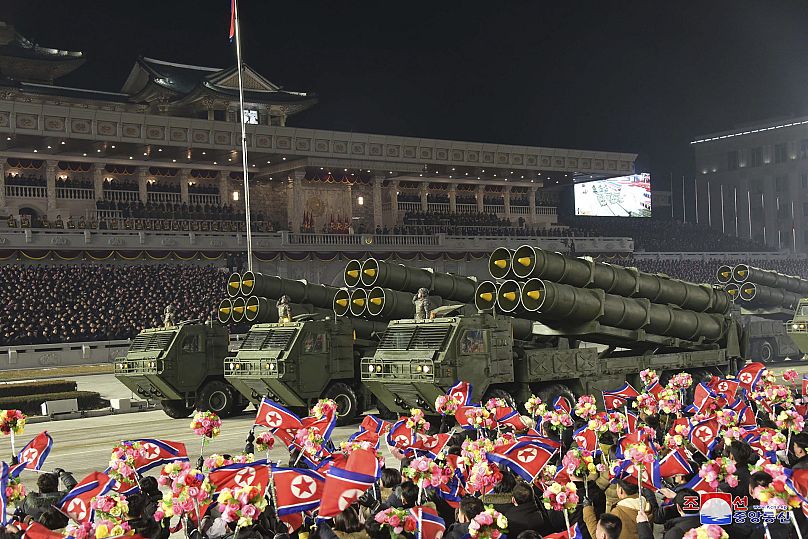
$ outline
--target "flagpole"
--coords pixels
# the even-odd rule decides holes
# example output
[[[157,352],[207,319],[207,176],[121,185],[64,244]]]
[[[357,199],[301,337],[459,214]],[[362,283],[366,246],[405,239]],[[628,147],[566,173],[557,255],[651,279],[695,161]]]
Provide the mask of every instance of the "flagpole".
[[[252,235],[251,226],[249,181],[248,174],[248,162],[246,132],[246,128],[244,120],[244,96],[242,74],[242,60],[240,36],[240,23],[238,5],[238,0],[233,0],[235,37],[237,57],[237,65],[239,92],[239,100],[240,106],[238,116],[241,129],[242,162],[246,231],[247,255],[247,263],[248,271],[253,271]]]

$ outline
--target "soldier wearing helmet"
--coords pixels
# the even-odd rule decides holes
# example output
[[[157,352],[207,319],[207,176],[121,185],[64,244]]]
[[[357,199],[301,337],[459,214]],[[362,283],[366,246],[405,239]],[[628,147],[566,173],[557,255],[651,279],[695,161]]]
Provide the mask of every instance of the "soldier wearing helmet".
[[[414,319],[417,321],[422,321],[430,318],[433,307],[432,303],[429,298],[429,290],[426,288],[420,288],[412,300],[415,307],[415,312]]]
[[[174,327],[175,323],[175,309],[172,304],[168,304],[164,310],[164,314],[163,323],[166,328]]]
[[[293,315],[290,303],[290,299],[288,295],[283,295],[278,301],[277,305],[279,322],[291,322]]]

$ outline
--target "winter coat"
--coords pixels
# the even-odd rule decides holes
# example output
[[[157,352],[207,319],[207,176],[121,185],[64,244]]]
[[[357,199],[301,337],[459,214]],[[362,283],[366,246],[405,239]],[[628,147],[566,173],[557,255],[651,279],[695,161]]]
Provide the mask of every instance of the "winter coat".
[[[632,496],[621,500],[608,512],[620,518],[622,527],[619,539],[637,539],[638,533],[636,518],[640,508],[638,496]],[[583,508],[583,518],[587,528],[591,537],[595,537],[598,520],[593,507],[588,505]],[[645,500],[645,512],[650,515],[651,505]]]

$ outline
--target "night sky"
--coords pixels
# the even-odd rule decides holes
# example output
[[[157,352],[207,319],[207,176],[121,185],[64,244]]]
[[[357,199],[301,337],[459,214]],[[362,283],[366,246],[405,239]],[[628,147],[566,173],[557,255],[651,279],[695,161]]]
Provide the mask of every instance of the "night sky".
[[[350,2],[241,0],[245,61],[275,83],[292,90],[312,91],[320,95],[320,105],[291,119],[288,125],[361,132],[544,146],[639,152],[638,171],[651,171],[659,188],[672,176],[693,175],[690,142],[696,135],[763,118],[808,114],[808,1],[602,1],[464,1]],[[235,49],[228,43],[229,4],[227,0],[50,1],[34,0],[2,0],[0,19],[13,23],[26,36],[44,46],[84,51],[89,58],[84,67],[59,81],[63,85],[118,91],[138,54],[176,62],[223,67],[234,63]]]

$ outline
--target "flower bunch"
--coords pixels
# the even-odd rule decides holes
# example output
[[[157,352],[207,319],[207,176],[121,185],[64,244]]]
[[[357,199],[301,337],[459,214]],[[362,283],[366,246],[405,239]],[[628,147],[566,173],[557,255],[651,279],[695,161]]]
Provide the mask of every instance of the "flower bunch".
[[[466,488],[469,493],[487,493],[490,489],[499,484],[502,479],[502,474],[497,465],[486,461],[481,461],[473,464],[468,474]]]
[[[17,478],[9,476],[9,480],[6,487],[5,492],[6,499],[8,503],[14,503],[23,499],[28,494],[25,485]]]
[[[8,435],[12,433],[17,434],[22,434],[25,426],[27,417],[20,410],[8,409],[6,410],[0,410],[0,432],[4,435]]]
[[[221,518],[228,523],[235,522],[237,528],[245,527],[251,525],[256,521],[267,506],[267,501],[263,493],[263,485],[247,485],[232,489],[225,488],[220,491],[217,498],[218,504],[218,508],[221,513]]]
[[[676,374],[672,376],[667,385],[670,388],[676,390],[680,390],[689,388],[693,382],[692,376],[689,373],[683,372]]]
[[[796,370],[791,368],[786,370],[782,373],[783,381],[789,382],[794,385],[799,376]]]
[[[738,414],[736,411],[729,408],[720,409],[715,412],[715,416],[720,427],[727,428],[737,426],[738,422]]]
[[[658,382],[659,378],[655,370],[649,369],[645,369],[639,373],[640,378],[644,386],[647,387],[651,385],[656,382]]]
[[[645,443],[636,443],[634,444],[630,444],[624,449],[623,453],[627,459],[629,459],[636,466],[643,466],[651,464],[656,460],[657,455],[649,445]]]
[[[664,437],[664,445],[669,449],[674,450],[684,446],[690,431],[690,426],[686,423],[677,423],[672,428]]]
[[[609,430],[609,425],[607,417],[605,413],[598,413],[590,419],[587,425],[588,429],[592,430],[597,433],[604,433]]]
[[[577,401],[574,410],[575,415],[581,419],[587,421],[593,418],[597,415],[597,406],[595,397],[592,395],[581,395]]]
[[[217,454],[213,454],[204,459],[203,467],[209,471],[212,471],[223,466],[225,466],[236,463],[248,463],[254,461],[254,454],[245,454],[233,456],[229,458],[225,458],[224,456]]]
[[[785,386],[777,384],[766,384],[761,391],[761,398],[766,400],[767,403],[772,406],[779,404],[783,404],[792,402],[792,396],[790,390]]]
[[[424,412],[420,409],[414,408],[410,410],[410,415],[406,421],[406,427],[412,429],[417,433],[426,433],[430,427],[430,423],[426,421]]]
[[[464,464],[468,467],[472,467],[475,463],[485,461],[487,453],[494,450],[496,444],[487,438],[482,437],[478,439],[467,438],[462,442],[461,449],[461,455],[457,462]]]
[[[377,513],[373,519],[382,526],[390,528],[390,533],[391,539],[394,539],[399,536],[404,532],[412,533],[417,530],[417,520],[407,509],[393,508],[392,507]]]
[[[402,470],[402,474],[421,488],[436,487],[447,484],[453,475],[453,470],[449,467],[442,467],[428,457],[422,456],[412,460],[409,465]]]
[[[732,441],[737,440],[742,441],[746,431],[737,426],[730,426],[724,430],[723,435],[724,443],[727,447]]]
[[[553,482],[543,491],[542,500],[545,509],[554,511],[573,510],[576,506],[579,499],[576,487],[574,483],[570,482],[564,485],[557,482]]]
[[[317,419],[329,418],[333,418],[337,410],[337,405],[335,401],[331,399],[319,399],[317,403],[310,409],[310,416],[311,416]]]
[[[109,471],[106,473],[111,477],[121,482],[136,483],[136,460],[141,457],[145,457],[145,451],[141,442],[122,441],[113,448],[109,463]]]
[[[571,448],[564,456],[562,460],[562,466],[569,476],[584,479],[597,471],[597,467],[594,462],[592,451],[583,450],[578,448]]]
[[[728,539],[728,535],[721,526],[711,524],[707,524],[688,530],[684,535],[683,539]]]
[[[494,427],[495,423],[495,417],[493,413],[485,408],[473,407],[467,409],[465,413],[468,424],[477,429],[485,428],[486,429],[490,429]]]
[[[482,512],[477,515],[469,522],[468,531],[470,537],[476,539],[498,539],[507,532],[508,524],[507,518],[502,514],[494,509],[493,506],[489,506]]]
[[[618,412],[609,412],[607,420],[607,426],[609,431],[613,433],[618,433],[622,432],[626,430],[628,425],[626,416],[622,413]]]
[[[201,471],[192,467],[186,460],[167,464],[162,469],[158,481],[159,485],[170,486],[169,490],[165,491],[159,507],[154,514],[155,521],[161,522],[163,518],[182,515],[198,509],[211,501],[213,487]]]
[[[200,411],[195,413],[190,426],[195,434],[207,438],[213,438],[219,436],[222,423],[220,418],[214,413],[207,411]]]
[[[541,425],[547,430],[553,431],[557,434],[561,434],[565,429],[573,425],[573,421],[569,413],[562,409],[554,409],[552,410],[545,410],[541,417]]]
[[[785,449],[787,441],[787,439],[785,435],[772,429],[761,429],[759,441],[760,446],[767,452],[774,452],[778,450]]]
[[[113,521],[118,524],[127,520],[129,507],[126,498],[122,495],[116,492],[107,493],[109,494],[94,497],[91,501],[90,506],[96,513],[96,518],[100,517],[101,519]]]
[[[750,466],[750,472],[763,471],[769,474],[772,478],[772,482],[767,487],[759,486],[752,490],[753,497],[759,501],[762,505],[777,508],[789,507],[794,508],[800,507],[801,501],[794,491],[787,485],[787,478],[783,466],[762,460],[760,465]]]
[[[295,434],[295,443],[302,449],[303,453],[311,457],[316,457],[321,453],[325,440],[319,428],[315,426],[309,426],[311,427],[299,429]]]
[[[256,448],[259,451],[268,451],[274,447],[275,439],[271,432],[267,431],[258,435],[255,440]]]
[[[440,414],[444,416],[454,415],[462,403],[450,395],[439,395],[436,399],[435,406],[435,410]]]
[[[539,408],[542,404],[542,400],[537,396],[531,395],[524,405],[527,412],[529,414],[532,416],[540,415]]]
[[[134,532],[130,525],[126,522],[116,523],[112,521],[100,519],[95,522],[84,522],[77,525],[71,521],[65,530],[68,537],[76,539],[103,539],[128,535],[132,535]]]
[[[777,427],[782,430],[789,430],[795,433],[802,432],[805,426],[805,419],[795,410],[787,409],[779,412],[775,421]]]
[[[677,414],[681,411],[682,405],[679,391],[677,389],[670,387],[665,387],[658,393],[657,398],[660,411],[669,414]]]
[[[498,408],[504,408],[509,407],[508,403],[503,398],[491,397],[486,403],[484,407],[490,410],[495,410]]]
[[[637,409],[640,412],[648,416],[657,415],[659,408],[659,404],[655,396],[649,393],[642,393],[633,401],[633,407]]]
[[[763,387],[767,385],[775,384],[777,380],[776,376],[773,372],[768,369],[763,369],[758,383],[758,387]]]
[[[546,464],[542,469],[534,483],[543,487],[552,483],[558,470],[557,466],[552,464]]]
[[[735,474],[736,470],[736,466],[734,462],[726,457],[720,457],[703,463],[698,473],[701,478],[710,485],[711,488],[716,489],[720,482],[726,482],[729,486],[735,488],[738,484],[738,478]]]

